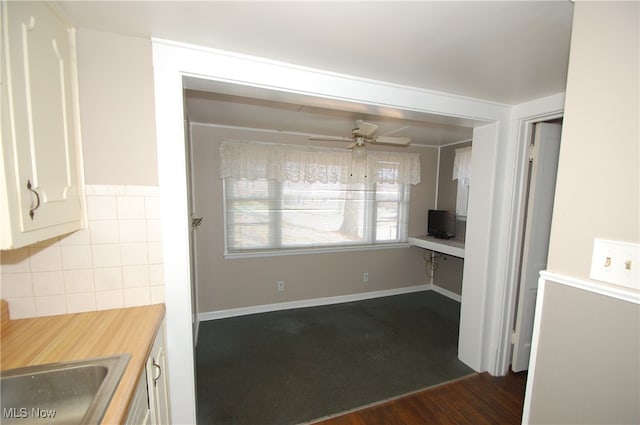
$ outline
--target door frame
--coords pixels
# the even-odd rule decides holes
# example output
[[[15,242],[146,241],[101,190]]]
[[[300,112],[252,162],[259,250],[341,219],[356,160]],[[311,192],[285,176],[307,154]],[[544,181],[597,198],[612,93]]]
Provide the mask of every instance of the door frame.
[[[193,156],[191,140],[191,134],[192,130],[191,125],[188,121],[185,127],[185,149],[187,182],[187,190],[190,226],[190,238],[189,242],[190,250],[190,262],[191,268],[190,273],[192,308],[191,312],[192,322],[193,341],[194,347],[196,347],[199,333],[199,322],[198,317],[199,313],[197,301],[198,299],[198,287],[197,283],[198,279],[197,273],[198,267],[197,250],[197,226],[193,227],[193,215],[195,207],[193,194],[195,177],[193,163]]]
[[[473,165],[482,177],[470,189],[470,212],[467,227],[469,234],[485,235],[486,239],[477,236],[467,239],[467,252],[477,253],[478,260],[465,267],[465,281],[469,281],[479,297],[462,296],[462,308],[465,312],[465,327],[461,326],[461,340],[470,342],[459,347],[459,358],[478,371],[487,371],[494,375],[505,375],[508,369],[513,305],[513,282],[509,280],[514,249],[512,228],[504,229],[504,222],[517,224],[514,211],[518,182],[513,179],[517,166],[519,123],[534,110],[539,115],[563,109],[564,93],[547,97],[514,107],[502,104],[316,70],[167,40],[152,39],[159,184],[162,213],[167,339],[172,417],[173,423],[196,423],[195,362],[193,344],[189,244],[190,221],[188,205],[187,176],[185,147],[184,88],[207,89],[242,95],[260,90],[276,97],[281,94],[311,96],[329,101],[346,101],[430,117],[447,116],[473,123],[482,140],[474,140],[474,152],[481,152],[483,161],[474,161]]]
[[[564,116],[564,104],[565,94],[561,93],[556,95],[516,106],[513,110],[512,117],[516,134],[516,151],[514,157],[514,191],[512,196],[508,241],[509,246],[507,255],[508,261],[505,276],[507,284],[505,289],[503,307],[501,314],[502,332],[497,352],[496,369],[506,374],[510,367],[512,356],[512,334],[516,319],[515,314],[518,301],[518,280],[522,250],[522,240],[524,233],[527,190],[527,174],[529,150],[534,124],[560,118]]]

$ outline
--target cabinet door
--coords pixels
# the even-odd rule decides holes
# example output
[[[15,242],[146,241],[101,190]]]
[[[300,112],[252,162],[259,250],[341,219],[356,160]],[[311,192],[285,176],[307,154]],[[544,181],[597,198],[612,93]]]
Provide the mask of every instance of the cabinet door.
[[[151,412],[151,423],[157,425],[171,424],[167,374],[167,364],[164,337],[164,326],[161,326],[155,341],[150,355],[147,361],[147,368],[149,391],[149,400]]]
[[[150,412],[148,403],[147,386],[147,378],[145,373],[142,373],[138,382],[133,399],[131,403],[127,417],[125,421],[124,425],[150,425]]]
[[[3,103],[9,110],[3,116],[2,144],[5,179],[10,202],[15,203],[10,212],[13,232],[26,233],[61,226],[61,231],[45,231],[31,242],[79,229],[81,222],[81,203],[80,199],[78,150],[75,45],[73,32],[46,2],[13,2],[2,2],[4,34],[3,48],[4,70]]]

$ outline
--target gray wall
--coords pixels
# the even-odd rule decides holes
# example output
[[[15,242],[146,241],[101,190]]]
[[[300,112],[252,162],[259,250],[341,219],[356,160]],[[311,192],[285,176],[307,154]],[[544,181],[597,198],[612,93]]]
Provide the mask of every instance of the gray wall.
[[[640,320],[640,310],[637,304],[604,296],[548,281],[544,294],[538,355],[536,363],[535,388],[531,402],[530,424],[640,424],[640,333],[638,327]]]
[[[471,142],[465,142],[447,146],[440,148],[438,191],[438,200],[437,204],[438,208],[455,212],[456,208],[457,180],[452,180],[453,166],[455,155],[455,149],[471,146]],[[452,256],[437,253],[438,257],[436,260],[438,267],[434,274],[433,283],[456,294],[461,295],[462,291],[462,284],[464,260],[460,258]],[[466,225],[466,221],[458,221],[456,225],[456,239],[464,240]]]
[[[85,179],[86,184],[97,185],[138,185],[157,186],[158,182],[152,53],[150,40],[146,39],[84,29],[79,29],[77,34],[78,70],[81,129]]]
[[[198,312],[206,312],[292,301],[354,294],[364,292],[392,289],[416,285],[425,285],[427,281],[421,249],[407,248],[335,253],[311,254],[224,260],[224,241],[222,200],[222,182],[219,176],[219,144],[224,137],[243,140],[256,140],[289,143],[309,143],[305,137],[280,134],[248,132],[194,124],[191,129],[191,138],[194,162],[193,168],[195,197],[197,203],[196,214],[206,217],[197,231],[198,243]],[[423,234],[426,226],[426,210],[435,205],[435,183],[437,164],[437,149],[408,147],[408,151],[420,152],[422,171],[422,183],[411,187],[409,234]],[[276,291],[276,283],[281,280],[285,281],[285,292]],[[363,272],[369,273],[369,283],[362,282]],[[345,146],[327,142],[327,146]]]

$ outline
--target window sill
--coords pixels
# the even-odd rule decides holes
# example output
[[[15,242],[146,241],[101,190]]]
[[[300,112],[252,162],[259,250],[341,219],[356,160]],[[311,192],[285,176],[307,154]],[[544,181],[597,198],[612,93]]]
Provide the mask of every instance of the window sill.
[[[311,248],[298,248],[271,250],[238,252],[230,253],[225,252],[224,259],[237,259],[282,256],[311,254],[330,253],[337,253],[359,251],[379,250],[405,248],[411,247],[409,242],[399,242],[397,243],[380,244],[370,245],[360,245],[333,247]]]

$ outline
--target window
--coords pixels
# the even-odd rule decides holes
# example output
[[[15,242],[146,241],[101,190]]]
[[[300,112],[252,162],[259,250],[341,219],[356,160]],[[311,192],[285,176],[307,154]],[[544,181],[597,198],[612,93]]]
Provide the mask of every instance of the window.
[[[406,242],[410,185],[400,181],[400,175],[412,169],[411,158],[415,158],[419,177],[419,160],[416,154],[403,154],[399,161],[394,153],[387,155],[369,154],[366,163],[353,164],[348,150],[328,150],[303,148],[296,146],[224,142],[221,148],[221,176],[224,182],[225,237],[225,250],[228,255],[266,252],[365,246]],[[277,176],[267,178],[269,172]],[[288,177],[277,178],[278,173]]]
[[[289,182],[280,183],[275,180],[248,181],[243,179],[227,178],[225,182],[225,203],[228,253],[262,250],[301,248],[316,248],[338,246],[370,245],[377,243],[403,242],[407,240],[406,228],[409,194],[405,184],[357,184]]]

